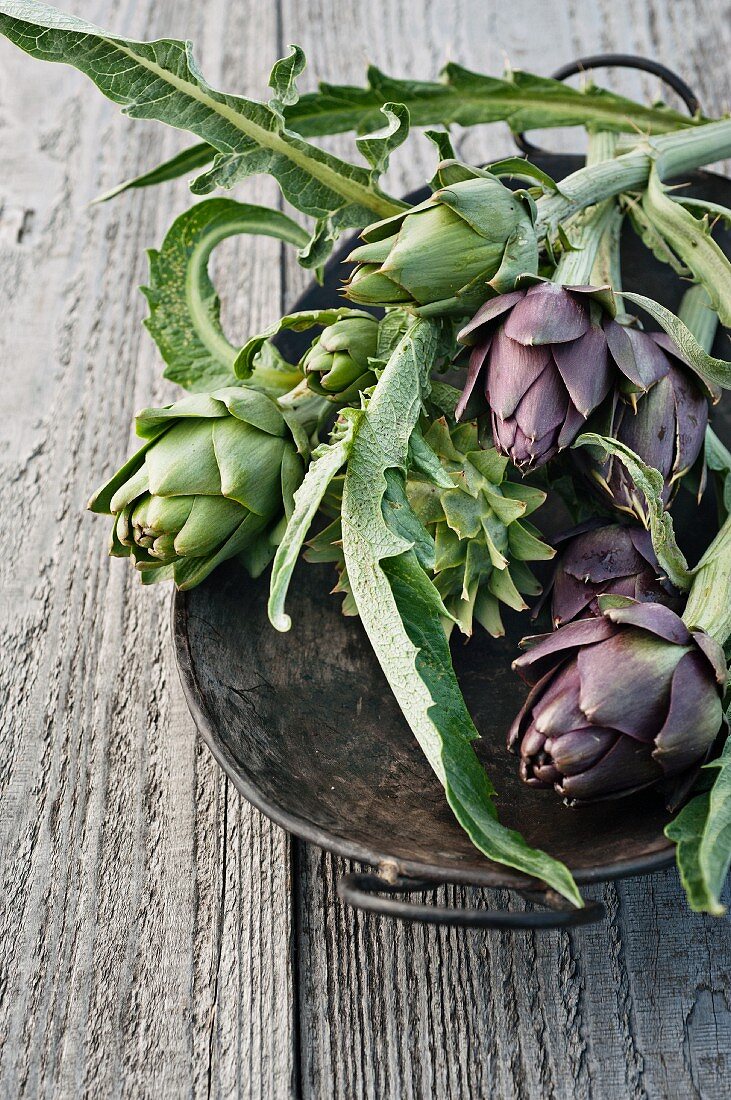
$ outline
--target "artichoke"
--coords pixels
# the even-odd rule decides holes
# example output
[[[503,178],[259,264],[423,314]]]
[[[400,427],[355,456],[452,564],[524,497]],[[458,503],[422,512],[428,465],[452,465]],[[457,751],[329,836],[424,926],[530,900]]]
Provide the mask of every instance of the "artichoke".
[[[721,701],[726,679],[726,664],[720,644],[703,631],[690,632],[681,618],[665,606],[613,597],[601,597],[599,617],[572,622],[553,633],[523,642],[531,647],[512,665],[533,688],[509,733],[508,747],[520,755],[520,777],[532,787],[553,788],[571,804],[618,797],[676,776],[703,762],[725,722]]]
[[[348,404],[358,400],[360,393],[376,383],[376,377],[368,361],[378,356],[379,322],[372,314],[354,313],[340,319],[322,331],[303,358],[300,366],[308,380],[308,387],[318,394],[338,403]]]
[[[671,504],[677,492],[682,478],[696,462],[703,448],[708,418],[708,400],[671,340],[664,334],[633,333],[636,340],[639,336],[667,358],[667,370],[647,394],[636,401],[629,402],[615,393],[603,423],[598,426],[601,433],[625,444],[648,465],[660,471],[664,480],[662,498],[666,507]],[[624,464],[612,456],[598,455],[593,448],[583,448],[575,456],[580,466],[589,476],[594,489],[620,511],[638,518],[646,527],[648,522],[646,501],[642,493],[638,492]]]
[[[144,410],[136,419],[136,433],[147,440],[141,449],[90,499],[91,510],[115,516],[110,551],[114,556],[131,556],[145,583],[170,578],[183,590],[199,584],[221,561],[240,555],[254,576],[259,574],[275,551],[277,523],[289,512],[293,493],[304,474],[302,457],[307,441],[293,417],[285,418],[274,400],[253,389],[233,387],[187,397],[166,408]]]
[[[552,583],[552,620],[555,627],[580,618],[601,615],[597,598],[609,594],[625,596],[639,601],[659,603],[675,608],[680,604],[679,593],[663,574],[655,555],[649,533],[641,528],[611,524],[575,535],[561,551],[555,567]]]
[[[366,243],[355,249],[347,259],[357,265],[344,289],[348,298],[362,305],[403,306],[423,314],[468,314],[494,292],[511,288],[519,274],[537,271],[538,249],[530,199],[509,190],[494,177],[486,175],[439,189],[426,201],[404,212],[367,227],[361,234]]]
[[[434,540],[435,553],[432,577],[446,607],[465,635],[471,635],[473,616],[495,637],[504,633],[499,603],[521,611],[526,605],[522,595],[535,595],[541,590],[526,562],[553,558],[555,551],[542,541],[539,533],[525,518],[545,501],[545,494],[538,489],[505,481],[507,461],[493,449],[480,449],[476,426],[471,423],[450,428],[444,418],[433,421],[423,440],[437,456],[453,487],[439,485],[413,467],[406,482],[406,494],[412,509]]]
[[[606,288],[566,287],[543,281],[524,290],[516,290],[487,302],[458,334],[459,341],[472,346],[465,389],[456,412],[460,418],[479,379],[491,410],[494,445],[525,473],[545,464],[563,448],[571,444],[589,416],[616,384],[628,393],[645,392],[669,371],[669,360],[655,342],[641,332],[618,324],[608,311],[612,304]]]

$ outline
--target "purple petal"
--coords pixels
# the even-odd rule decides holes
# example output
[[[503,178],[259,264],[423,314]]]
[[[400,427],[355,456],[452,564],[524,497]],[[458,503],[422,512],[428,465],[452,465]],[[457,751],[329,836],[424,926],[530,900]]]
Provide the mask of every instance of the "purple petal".
[[[621,325],[610,319],[604,321],[604,328],[612,357],[620,371],[642,391],[646,391],[669,371],[670,362],[667,357],[650,336],[636,329]]]
[[[554,626],[559,626],[580,616],[587,609],[595,593],[587,584],[573,576],[561,564],[556,571],[554,582],[552,600],[552,617]]]
[[[586,421],[582,413],[577,410],[571,402],[569,402],[565,419],[558,437],[558,449],[562,449],[571,444],[585,424]]]
[[[631,529],[613,524],[580,535],[570,544],[561,560],[561,568],[567,573],[578,579],[599,583],[634,574],[642,567],[643,562],[635,547]]]
[[[638,554],[654,569],[659,569],[651,538],[649,531],[643,528],[632,526],[623,529],[631,540],[634,547]]]
[[[644,603],[637,604],[621,608],[609,608],[603,614],[613,622],[637,627],[650,632],[658,637],[681,646],[685,646],[691,644],[691,636],[682,619],[670,609],[660,604]]]
[[[492,409],[503,419],[513,414],[518,404],[524,397],[531,386],[545,371],[550,361],[549,349],[526,347],[509,339],[502,326],[494,336],[488,361],[488,371],[486,387],[487,398]]]
[[[673,472],[676,476],[684,473],[691,467],[697,458],[704,443],[708,417],[708,404],[706,399],[692,383],[682,370],[672,367],[670,373],[673,389],[677,422],[676,455]]]
[[[497,296],[484,303],[474,316],[459,332],[457,338],[459,343],[464,343],[466,337],[485,324],[500,316],[523,298],[526,292],[522,290],[518,290]]]
[[[626,444],[649,465],[660,471],[667,481],[673,468],[676,449],[676,409],[674,393],[670,378],[666,377],[658,382],[645,396],[639,399],[636,413],[627,405],[615,436]]]
[[[536,679],[524,703],[509,730],[507,740],[507,747],[509,751],[514,752],[519,751],[522,738],[529,732],[532,719],[532,710],[535,703],[542,695],[554,677],[554,670],[550,669],[545,675]]]
[[[566,776],[576,775],[595,765],[616,741],[619,735],[614,732],[587,727],[575,729],[559,736],[548,739],[545,743],[545,750],[552,758],[558,769]]]
[[[727,670],[725,656],[722,648],[716,640],[703,631],[698,631],[691,634],[694,640],[710,664],[717,682],[721,688],[725,688],[727,676]]]
[[[533,705],[532,716],[532,726],[539,733],[545,737],[560,735],[580,726],[586,725],[586,719],[579,706],[579,677],[575,662],[567,662],[552,679],[545,690]]]
[[[709,675],[708,666],[703,655],[696,651],[686,654],[679,663],[673,676],[670,703],[666,720],[656,739],[656,748],[653,755],[668,776],[676,775],[703,758],[719,732],[723,717],[721,700],[714,681]]]
[[[530,648],[513,662],[512,666],[528,683],[535,683],[548,670],[538,667],[547,663],[554,665],[569,656],[576,647],[589,646],[613,636],[614,629],[605,617],[582,620],[568,624],[547,635],[524,638],[521,643],[521,647],[530,646]]]
[[[663,723],[667,712],[673,673],[684,652],[682,647],[630,630],[622,630],[598,645],[582,648],[576,658],[581,680],[580,705],[590,724],[620,731],[641,741],[652,741]]]
[[[588,310],[560,286],[552,283],[541,283],[530,288],[523,299],[515,306],[505,324],[507,335],[512,339],[524,345],[543,345],[576,340],[588,330],[590,323]]]
[[[600,760],[597,764],[575,776],[566,777],[560,788],[560,792],[571,800],[588,801],[615,796],[622,792],[628,794],[651,784],[662,778],[662,771],[652,759],[648,746],[629,738],[619,737],[615,744]]]
[[[553,357],[573,403],[585,418],[599,405],[609,391],[611,383],[611,371],[609,351],[605,334],[598,326],[593,325],[577,340],[567,343],[556,343],[552,349]]]
[[[455,410],[455,419],[459,420],[463,414],[474,389],[491,343],[491,337],[488,340],[476,346],[470,354],[467,374],[464,389]]]

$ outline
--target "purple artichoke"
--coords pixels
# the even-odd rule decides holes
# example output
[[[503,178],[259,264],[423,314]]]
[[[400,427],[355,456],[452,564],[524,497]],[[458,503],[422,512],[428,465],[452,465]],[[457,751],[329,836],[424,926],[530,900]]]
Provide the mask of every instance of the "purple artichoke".
[[[630,448],[648,465],[660,471],[665,481],[662,498],[666,506],[672,503],[682,478],[694,464],[703,447],[708,418],[708,401],[670,338],[664,334],[639,334],[656,345],[668,359],[668,372],[643,396],[635,403],[629,403],[616,393],[601,433],[613,437]],[[647,526],[646,504],[643,494],[637,491],[632,479],[623,463],[612,456],[605,460],[586,447],[576,454],[578,463],[590,476],[591,482],[605,500],[607,496],[618,510],[637,517]]]
[[[561,449],[571,444],[587,419],[617,383],[627,391],[644,393],[669,371],[669,362],[658,346],[639,331],[621,326],[606,312],[608,288],[566,287],[544,281],[524,290],[517,290],[488,301],[459,333],[460,342],[473,345],[465,388],[456,413],[460,418],[480,376],[491,414],[495,447],[526,473],[545,464]]]
[[[552,583],[552,620],[555,628],[577,619],[600,615],[598,597],[608,594],[625,596],[641,602],[659,603],[676,609],[680,604],[679,593],[663,574],[655,555],[649,533],[641,528],[612,524],[584,532],[573,537],[562,550],[555,567]]]
[[[533,688],[509,733],[508,747],[521,755],[520,775],[528,785],[554,789],[572,804],[622,796],[680,774],[703,762],[725,722],[721,703],[727,670],[721,646],[703,631],[692,633],[672,610],[658,604],[626,601],[624,606],[605,607],[599,617],[570,623],[549,635],[527,640],[532,647],[512,665]]]

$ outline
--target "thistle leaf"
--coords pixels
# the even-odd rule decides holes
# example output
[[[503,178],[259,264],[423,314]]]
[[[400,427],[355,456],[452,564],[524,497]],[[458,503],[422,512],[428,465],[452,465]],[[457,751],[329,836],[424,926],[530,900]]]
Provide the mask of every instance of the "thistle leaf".
[[[478,849],[492,859],[542,879],[578,906],[583,903],[567,867],[543,853],[530,848],[518,834],[497,823],[493,789],[471,745],[478,735],[467,710],[457,682],[442,621],[447,612],[436,589],[419,562],[410,542],[395,532],[384,519],[383,506],[390,471],[405,477],[410,437],[418,421],[430,371],[438,354],[439,334],[435,322],[417,320],[395,349],[357,426],[345,476],[342,520],[343,546],[348,578],[361,619],[385,674],[407,720],[434,771],[444,787],[453,812]]]
[[[713,357],[701,346],[686,325],[666,307],[643,295],[623,291],[621,296],[646,311],[664,330],[674,340],[682,356],[691,366],[704,382],[714,384],[724,389],[731,389],[731,362]]]
[[[473,72],[449,62],[442,71],[438,82],[394,79],[373,66],[368,69],[368,84],[366,88],[321,83],[317,92],[304,95],[287,113],[287,125],[305,136],[321,136],[353,130],[368,134],[383,125],[378,113],[385,102],[399,102],[408,108],[413,126],[449,125],[453,123],[466,126],[505,120],[513,131],[554,126],[589,125],[616,132],[639,131],[650,133],[664,133],[703,122],[662,106],[644,106],[593,85],[580,90],[561,82],[518,71],[512,72],[503,80]]]
[[[717,774],[711,790],[695,796],[665,829],[665,835],[676,843],[676,860],[683,885],[692,910],[719,916],[726,912],[719,898],[731,863],[731,739],[727,741],[721,756],[706,766],[707,770],[716,770]]]
[[[94,204],[106,202],[128,190],[158,185],[193,173],[211,162],[215,155],[215,151],[209,143],[198,143],[148,171],[118,184],[93,200]]]
[[[300,486],[294,495],[294,507],[282,540],[277,549],[272,568],[268,614],[273,626],[279,631],[286,632],[291,628],[291,618],[283,611],[287,593],[295,565],[308,531],[330,483],[349,457],[356,427],[363,415],[360,410],[346,410],[343,415],[347,425],[345,433],[333,443],[320,446],[313,454],[313,459]]]
[[[239,234],[264,234],[301,247],[307,240],[307,233],[283,213],[263,207],[238,203],[231,199],[215,198],[197,204],[176,219],[166,236],[161,249],[149,251],[150,274],[149,286],[141,288],[150,306],[150,315],[145,322],[166,363],[165,377],[194,392],[210,390],[237,383],[233,368],[238,353],[225,336],[220,323],[220,302],[208,273],[208,261],[215,246],[228,237]]]
[[[191,44],[169,38],[146,44],[109,34],[91,24],[30,0],[0,0],[0,31],[33,57],[70,64],[90,77],[104,95],[120,105],[129,117],[155,119],[195,134],[219,151],[212,168],[194,183],[196,193],[206,193],[216,186],[228,187],[251,174],[265,172],[275,177],[286,199],[298,210],[316,219],[330,219],[334,231],[347,227],[363,227],[375,218],[389,217],[403,208],[403,204],[385,196],[373,182],[373,173],[344,161],[312,145],[285,127],[279,104],[282,97],[290,102],[294,97],[294,79],[304,60],[298,51],[274,67],[275,107],[218,91],[206,83],[193,56]]]
[[[695,280],[705,288],[722,324],[731,326],[731,263],[710,233],[708,222],[705,218],[699,220],[685,205],[674,200],[661,181],[656,164],[651,169],[647,188],[642,197],[641,206],[651,224],[667,243],[671,251],[677,255],[693,275]],[[722,208],[714,207],[716,217]],[[725,211],[725,216],[731,219],[731,211]]]

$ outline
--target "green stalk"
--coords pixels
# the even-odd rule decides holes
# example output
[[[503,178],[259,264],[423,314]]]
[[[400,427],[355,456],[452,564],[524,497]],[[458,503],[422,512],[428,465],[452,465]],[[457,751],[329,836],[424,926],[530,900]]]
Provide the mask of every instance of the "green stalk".
[[[723,645],[731,634],[731,516],[729,516],[696,567],[683,618],[690,629],[703,630]],[[709,297],[703,286],[695,285],[685,293],[679,312],[679,317],[707,352],[712,348],[719,318],[711,307]],[[729,453],[709,426],[706,436],[718,452]]]
[[[624,192],[645,188],[652,163],[656,162],[661,179],[676,176],[707,164],[731,156],[731,118],[697,128],[651,138],[631,151],[608,161],[588,165],[562,180],[559,191],[538,200],[538,232],[544,236],[555,231],[557,226],[586,207]]]
[[[557,265],[553,278],[554,282],[564,285],[610,285],[616,290],[621,290],[620,271],[618,247],[622,214],[615,199],[611,198],[591,206],[574,217],[568,227],[568,233],[574,250],[564,252]],[[604,131],[590,133],[586,161],[587,167],[600,164],[613,158],[617,140],[614,134]]]

